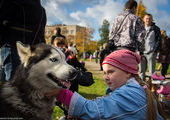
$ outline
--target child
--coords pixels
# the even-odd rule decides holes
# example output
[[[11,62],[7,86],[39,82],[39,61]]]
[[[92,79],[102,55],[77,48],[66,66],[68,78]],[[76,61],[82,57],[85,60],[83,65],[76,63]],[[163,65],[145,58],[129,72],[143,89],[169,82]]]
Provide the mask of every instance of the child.
[[[71,116],[79,118],[86,120],[99,120],[103,119],[108,120],[157,120],[164,120],[163,119],[159,113],[159,112],[157,104],[152,104],[157,102],[155,101],[153,102],[154,99],[150,91],[138,76],[138,65],[140,61],[140,56],[137,54],[129,50],[125,50],[121,49],[123,50],[118,50],[113,52],[106,57],[103,62],[104,77],[105,81],[109,88],[111,92],[106,96],[101,97],[94,100],[88,100],[83,97],[77,93],[72,93],[71,91],[63,89],[57,90],[56,91],[52,93],[48,93],[47,96],[52,96],[57,95],[57,100],[61,102],[68,107],[68,114]]]

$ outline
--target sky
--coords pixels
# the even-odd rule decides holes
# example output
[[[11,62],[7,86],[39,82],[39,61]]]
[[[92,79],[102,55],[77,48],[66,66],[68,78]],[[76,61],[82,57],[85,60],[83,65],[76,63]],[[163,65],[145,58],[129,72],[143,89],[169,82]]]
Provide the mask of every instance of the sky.
[[[98,31],[101,26],[104,19],[108,20],[111,26],[114,19],[117,15],[123,11],[124,5],[125,4],[127,0],[41,0],[41,2],[43,6],[46,10],[47,18],[47,25],[61,24],[72,25],[78,25],[86,27],[90,27],[94,29],[95,31],[93,35],[93,40],[99,40],[100,38],[99,33]],[[143,0],[143,4],[147,7],[147,12],[152,14],[153,16],[154,21],[160,28],[161,29],[166,30],[168,35],[170,35],[170,0]]]

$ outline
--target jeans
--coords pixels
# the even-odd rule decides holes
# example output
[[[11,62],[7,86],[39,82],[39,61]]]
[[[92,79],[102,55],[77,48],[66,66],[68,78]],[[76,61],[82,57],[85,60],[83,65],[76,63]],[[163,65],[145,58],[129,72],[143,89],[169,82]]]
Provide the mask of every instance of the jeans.
[[[19,64],[19,59],[18,54],[16,48],[9,47],[11,46],[7,44],[6,44],[0,48],[0,81],[9,81],[12,77],[14,73],[16,68]]]
[[[155,72],[156,60],[156,54],[158,53],[150,53],[148,54],[144,54],[141,60],[141,62],[139,66],[140,76],[142,79],[143,80],[145,80],[147,68],[148,67],[149,76],[150,76]]]

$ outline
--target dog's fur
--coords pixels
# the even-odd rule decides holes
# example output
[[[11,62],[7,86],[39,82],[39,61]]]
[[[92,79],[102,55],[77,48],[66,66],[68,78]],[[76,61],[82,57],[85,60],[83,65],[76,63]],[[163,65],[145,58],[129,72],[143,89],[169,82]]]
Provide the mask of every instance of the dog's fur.
[[[65,83],[69,80],[73,79],[75,72],[76,72],[74,68],[67,64],[65,60],[65,56],[60,50],[49,45],[43,44],[39,44],[35,46],[32,46],[24,45],[21,43],[17,43],[17,47],[21,62],[21,64],[16,71],[13,78],[11,82],[4,83],[4,84],[0,86],[0,118],[5,118],[3,119],[11,118],[29,120],[50,120],[52,114],[55,101],[55,97],[47,97],[46,98],[45,93],[49,92],[57,88],[62,87],[63,87]]]

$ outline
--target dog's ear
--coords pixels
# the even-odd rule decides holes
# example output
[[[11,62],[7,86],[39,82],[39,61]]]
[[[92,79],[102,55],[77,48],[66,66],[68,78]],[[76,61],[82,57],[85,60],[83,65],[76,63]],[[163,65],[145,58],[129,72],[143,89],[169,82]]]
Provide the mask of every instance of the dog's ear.
[[[17,45],[17,49],[21,62],[22,63],[23,63],[25,67],[26,67],[28,63],[28,58],[29,60],[30,56],[32,56],[31,52],[30,45],[26,45],[18,41],[17,40],[16,47]]]

